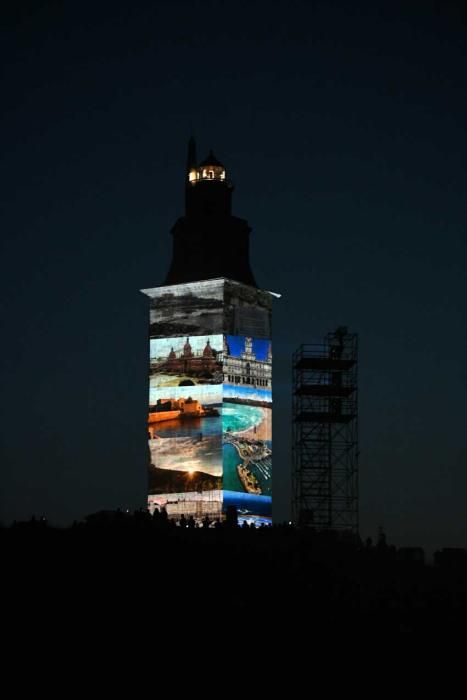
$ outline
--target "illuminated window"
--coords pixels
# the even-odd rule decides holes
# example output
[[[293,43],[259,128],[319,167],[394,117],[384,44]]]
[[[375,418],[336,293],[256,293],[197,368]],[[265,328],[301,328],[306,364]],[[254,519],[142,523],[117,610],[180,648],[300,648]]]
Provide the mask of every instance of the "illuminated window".
[[[220,179],[223,180],[225,180],[225,170],[223,170],[220,175]]]
[[[209,179],[214,179],[214,172],[213,170],[209,170]]]

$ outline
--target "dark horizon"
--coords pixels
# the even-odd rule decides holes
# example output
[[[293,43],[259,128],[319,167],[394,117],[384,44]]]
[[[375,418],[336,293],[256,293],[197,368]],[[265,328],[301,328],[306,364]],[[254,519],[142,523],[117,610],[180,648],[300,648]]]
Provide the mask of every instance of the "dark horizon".
[[[467,379],[463,356],[467,341],[465,305],[467,107],[466,10],[462,3],[330,2],[240,3],[227,23],[225,6],[161,2],[68,7],[59,2],[26,3],[2,11],[2,48],[4,71],[2,227],[2,309],[3,331],[0,520],[5,523],[45,513],[52,523],[65,524],[97,510],[144,506],[146,493],[147,301],[138,290],[164,283],[171,265],[171,227],[183,212],[186,144],[193,126],[201,159],[212,148],[235,184],[233,212],[251,225],[251,267],[259,287],[282,293],[273,311],[274,463],[274,519],[288,521],[290,497],[291,355],[299,344],[315,341],[342,324],[360,335],[360,517],[362,537],[375,536],[380,524],[395,545],[421,545],[429,551],[445,546],[466,547],[465,493],[467,489],[464,391]]]

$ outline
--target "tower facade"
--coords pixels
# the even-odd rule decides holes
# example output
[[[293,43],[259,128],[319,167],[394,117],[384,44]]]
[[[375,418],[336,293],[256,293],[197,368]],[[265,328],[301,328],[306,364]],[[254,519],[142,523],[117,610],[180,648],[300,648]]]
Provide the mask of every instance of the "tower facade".
[[[149,510],[165,508],[170,518],[193,517],[197,520],[224,518],[229,506],[235,506],[240,519],[258,524],[272,520],[272,360],[271,337],[272,293],[257,288],[249,263],[249,236],[251,230],[246,221],[231,215],[232,185],[224,167],[210,151],[207,159],[198,164],[194,140],[189,141],[185,186],[185,214],[173,226],[173,257],[167,277],[163,286],[142,290],[150,299],[149,342],[149,394],[148,435],[150,456],[148,498]]]

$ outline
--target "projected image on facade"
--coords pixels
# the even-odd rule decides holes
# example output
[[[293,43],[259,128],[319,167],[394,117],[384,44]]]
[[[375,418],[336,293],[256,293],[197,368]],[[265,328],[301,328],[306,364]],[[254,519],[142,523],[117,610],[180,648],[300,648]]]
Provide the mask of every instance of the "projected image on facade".
[[[192,517],[199,521],[206,517],[210,519],[220,519],[222,516],[223,492],[219,490],[215,491],[197,492],[178,492],[150,495],[148,497],[148,508],[151,513],[156,509],[160,510],[165,509],[169,518],[179,519],[182,515],[187,518]]]
[[[223,382],[222,366],[223,335],[213,335],[211,336],[191,336],[176,338],[159,338],[150,340],[150,376],[157,382],[157,386],[187,386],[201,384],[218,384]]]
[[[151,382],[148,423],[149,443],[151,462],[149,473],[149,494],[193,491],[217,490],[222,488],[222,385],[215,385],[179,387],[153,387]]]
[[[258,524],[271,522],[272,486],[272,354],[270,338],[270,294],[229,280],[221,279],[146,290],[151,299],[148,436],[150,452],[148,506],[150,510],[165,508],[170,518],[193,516],[198,522],[207,516],[212,520],[223,518],[229,506],[235,506],[240,520]],[[224,331],[243,329],[244,333]]]
[[[207,280],[209,281],[196,282],[152,289],[146,292],[151,297],[150,308],[150,338],[180,337],[194,335],[206,335],[218,333],[222,333],[223,323],[224,293],[224,285],[223,280]]]
[[[272,462],[272,455],[271,442],[272,438],[271,409],[266,408],[225,403],[223,413],[223,423],[225,427],[224,437],[223,474],[223,486],[225,490],[245,492],[259,496],[271,496]]]
[[[271,339],[271,322],[272,300],[270,293],[230,280],[225,280],[224,295],[224,332],[234,335],[242,335]]]
[[[219,418],[222,405],[222,385],[215,384],[191,386],[181,386],[159,387],[157,380],[153,375],[150,379],[149,400],[149,423],[162,424],[167,425],[168,420],[176,419],[178,425],[190,424],[198,419],[210,418],[214,416]]]
[[[264,400],[270,400],[272,373],[272,353],[270,340],[258,339],[246,336],[236,336],[226,335],[224,341],[224,364],[223,368],[224,382],[227,386],[234,385],[237,397],[244,395],[245,399],[249,398],[260,400],[263,393]]]
[[[272,404],[271,381],[272,355],[270,342],[266,339],[259,339],[247,336],[233,336],[227,335],[224,342],[224,386],[222,420],[223,424],[223,464],[224,512],[228,505],[236,505],[239,517],[254,520],[271,518],[272,469]]]

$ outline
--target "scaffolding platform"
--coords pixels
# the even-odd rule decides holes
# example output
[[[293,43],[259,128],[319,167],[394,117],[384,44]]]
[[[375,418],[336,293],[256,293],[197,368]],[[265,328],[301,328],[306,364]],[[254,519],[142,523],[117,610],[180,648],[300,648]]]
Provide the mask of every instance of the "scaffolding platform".
[[[327,334],[321,343],[300,346],[293,356],[293,519],[298,524],[311,526],[317,529],[344,530],[358,535],[358,336],[348,332],[346,328],[340,327],[335,332]]]

